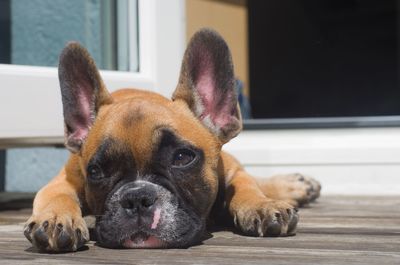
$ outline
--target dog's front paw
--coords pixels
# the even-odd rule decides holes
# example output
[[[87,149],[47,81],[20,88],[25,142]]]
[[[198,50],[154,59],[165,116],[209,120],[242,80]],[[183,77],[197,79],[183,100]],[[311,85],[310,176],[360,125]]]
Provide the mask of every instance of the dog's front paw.
[[[74,216],[69,213],[59,214],[52,212],[45,213],[47,214],[34,215],[27,221],[24,230],[24,234],[28,240],[32,243],[32,245],[41,251],[48,252],[66,252],[75,251],[84,245],[89,239],[89,232],[85,222],[81,216]]]
[[[293,235],[296,233],[296,229],[299,218],[296,208],[289,204],[283,201],[275,201],[264,198],[260,198],[259,200],[253,201],[249,204],[243,205],[233,213],[234,221],[235,225],[244,233],[247,235],[264,237],[262,236],[282,236]]]
[[[293,174],[281,175],[274,176],[260,183],[261,188],[264,194],[268,194],[269,197],[278,200],[284,200],[295,206],[303,206],[312,202],[316,200],[320,195],[321,187],[320,183],[316,180],[298,173]]]
[[[306,191],[303,195],[298,197],[297,199],[300,205],[314,201],[320,196],[321,186],[319,182],[313,178],[297,173],[293,173],[295,174],[292,174],[281,176],[283,180],[287,181],[296,187],[293,187],[293,191],[296,191],[296,188],[298,189],[297,191],[301,189]]]

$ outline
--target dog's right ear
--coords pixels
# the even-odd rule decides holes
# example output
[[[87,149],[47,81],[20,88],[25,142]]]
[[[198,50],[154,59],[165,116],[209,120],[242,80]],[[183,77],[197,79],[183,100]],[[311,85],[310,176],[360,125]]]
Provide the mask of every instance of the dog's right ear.
[[[235,83],[233,65],[230,51],[227,44],[221,36],[213,30],[209,29],[202,29],[195,34],[190,41],[184,55],[178,84],[172,98],[174,100],[180,100],[185,102],[194,114],[202,123],[207,128],[218,137],[222,144],[227,142],[238,134],[242,128],[242,124]]]
[[[80,151],[82,146],[95,119],[97,112],[102,105],[111,103],[112,99],[105,87],[94,61],[86,49],[76,42],[69,42],[61,53],[60,58],[58,71],[62,97],[65,132],[65,145],[71,152],[76,153]]]

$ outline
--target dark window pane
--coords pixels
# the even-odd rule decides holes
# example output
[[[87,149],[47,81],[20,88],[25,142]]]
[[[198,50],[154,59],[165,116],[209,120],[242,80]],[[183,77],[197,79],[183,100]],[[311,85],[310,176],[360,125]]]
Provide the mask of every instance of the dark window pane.
[[[10,0],[0,0],[0,62],[1,64],[5,64],[10,63],[11,54],[10,49],[11,42],[10,33],[11,26],[10,21]]]
[[[250,99],[254,118],[338,117],[363,116],[400,115],[400,90],[398,86],[398,20],[397,15],[398,1],[390,0],[282,0],[256,1],[248,1],[249,12],[250,64]]]

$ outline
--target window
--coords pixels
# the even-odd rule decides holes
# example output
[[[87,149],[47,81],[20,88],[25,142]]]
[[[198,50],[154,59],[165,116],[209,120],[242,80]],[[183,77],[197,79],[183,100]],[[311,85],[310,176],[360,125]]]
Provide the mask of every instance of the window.
[[[68,32],[68,23],[74,24],[75,17],[63,20],[60,14],[53,19],[63,21],[59,23],[64,29],[52,29],[53,33],[40,40],[42,45],[37,44],[36,36],[30,37],[23,36],[18,43],[13,43],[12,26],[11,22],[14,2],[33,2],[29,0],[0,0],[5,9],[1,8],[1,21],[9,21],[0,30],[11,36],[11,40],[0,42],[8,47],[8,53],[4,53],[2,63],[9,56],[7,64],[0,64],[0,124],[0,145],[12,144],[27,140],[31,143],[62,143],[63,131],[60,92],[58,88],[57,68],[47,66],[55,64],[61,48],[69,38],[80,40],[87,46],[101,68],[106,69],[101,72],[109,91],[124,87],[135,87],[152,90],[170,96],[177,83],[181,60],[185,45],[184,31],[183,0],[162,1],[158,0],[130,0],[106,1],[100,0],[88,1],[34,0],[35,3],[41,3],[51,8],[46,15],[54,14],[54,10],[62,9],[65,16],[69,16],[68,9],[79,8],[78,15],[83,25],[75,25],[77,31],[84,30],[79,35],[68,37],[58,33]],[[33,50],[33,54],[27,56],[39,57],[39,62],[18,55],[19,65],[13,63],[13,45],[21,45],[20,54],[26,54],[25,49]],[[52,25],[41,24],[43,14],[37,22],[36,31],[44,27],[52,28]],[[44,10],[31,11],[33,15]],[[49,47],[46,51],[42,51],[42,46]],[[20,17],[16,15],[20,19],[27,20],[25,16]],[[48,34],[43,29],[40,34]],[[116,36],[116,40],[112,42],[112,36]],[[91,33],[92,28],[98,33]],[[112,72],[108,69],[119,69]],[[35,54],[39,48],[40,54]],[[90,5],[89,9],[84,5]]]
[[[86,1],[74,0],[66,2],[61,0],[20,0],[16,1],[2,0],[3,9],[4,27],[0,46],[9,48],[2,51],[0,62],[21,65],[50,66],[57,66],[59,53],[68,41],[74,40],[82,43],[91,53],[100,69],[113,70],[138,71],[137,18],[137,1],[127,0],[118,1],[114,0],[104,0]]]
[[[248,123],[268,126],[294,127],[323,126],[337,127],[342,126],[400,125],[400,96],[398,66],[399,62],[399,52],[398,1],[392,0],[387,1],[371,0],[360,1],[350,0],[309,0],[285,1],[248,1],[249,21],[250,99],[254,121]]]

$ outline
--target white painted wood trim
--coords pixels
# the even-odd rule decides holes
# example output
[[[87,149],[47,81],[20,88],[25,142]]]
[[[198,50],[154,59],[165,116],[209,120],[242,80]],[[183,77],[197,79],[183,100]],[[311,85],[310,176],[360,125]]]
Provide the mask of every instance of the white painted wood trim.
[[[244,131],[223,148],[235,156],[251,174],[260,179],[266,178],[272,175],[299,172],[303,174],[313,176],[321,182],[323,187],[323,194],[376,195],[400,195],[400,128],[364,128],[360,129],[320,129],[298,130],[274,130]]]
[[[297,130],[264,130],[244,131],[240,135],[225,146],[225,149],[235,154],[244,163],[255,166],[269,164],[269,165],[324,164],[369,164],[373,163],[400,164],[400,128],[351,128],[347,129],[319,129]]]

